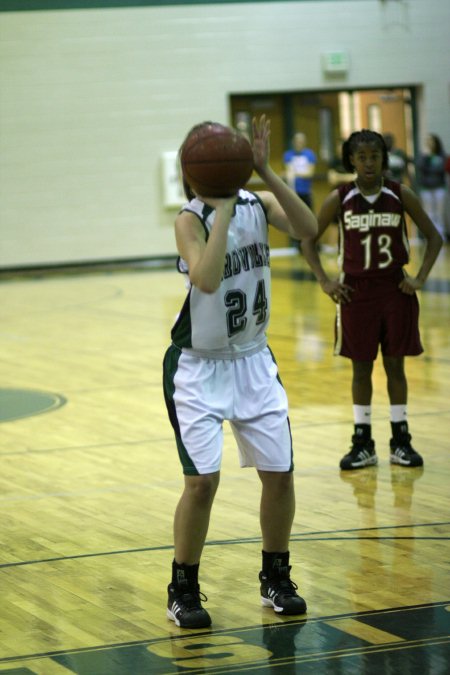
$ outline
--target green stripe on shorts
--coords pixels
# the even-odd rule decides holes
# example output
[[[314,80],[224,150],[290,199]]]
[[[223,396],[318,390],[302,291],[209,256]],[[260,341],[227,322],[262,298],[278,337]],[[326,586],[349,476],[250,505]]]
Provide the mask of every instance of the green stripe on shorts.
[[[178,363],[182,353],[180,349],[172,344],[168,349],[165,355],[163,365],[163,386],[165,399],[170,421],[174,430],[177,447],[180,460],[185,475],[199,475],[199,474],[186,449],[182,441],[178,419],[174,400],[175,388],[174,380],[178,367]]]

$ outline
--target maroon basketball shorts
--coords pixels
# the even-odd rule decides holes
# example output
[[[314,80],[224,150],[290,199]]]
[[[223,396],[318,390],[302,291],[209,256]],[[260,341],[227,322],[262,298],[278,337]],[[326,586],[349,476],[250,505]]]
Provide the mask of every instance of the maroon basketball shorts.
[[[355,361],[375,361],[380,344],[383,356],[392,357],[414,356],[423,353],[419,330],[419,306],[417,295],[406,295],[398,287],[403,277],[403,270],[396,270],[393,274],[377,277],[355,277],[345,274],[342,282],[354,289],[349,303],[338,305],[335,328],[335,353],[349,358]]]

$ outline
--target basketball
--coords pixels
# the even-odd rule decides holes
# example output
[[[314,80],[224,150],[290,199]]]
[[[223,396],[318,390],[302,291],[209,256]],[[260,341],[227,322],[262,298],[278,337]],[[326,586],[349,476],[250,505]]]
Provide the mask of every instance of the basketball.
[[[197,194],[207,197],[227,197],[234,194],[248,182],[253,170],[253,151],[247,139],[236,131],[230,128],[217,123],[202,125],[190,134],[183,145],[180,158],[183,175],[185,179]]]

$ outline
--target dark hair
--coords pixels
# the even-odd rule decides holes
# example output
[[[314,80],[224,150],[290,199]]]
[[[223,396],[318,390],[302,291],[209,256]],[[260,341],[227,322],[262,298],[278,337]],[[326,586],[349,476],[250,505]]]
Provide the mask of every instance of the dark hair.
[[[215,125],[219,123],[208,120],[197,124],[192,127],[187,134],[183,142],[180,147],[178,152],[178,156],[180,163],[181,168],[181,156],[183,149],[190,138],[193,134],[197,132],[205,126]],[[184,192],[188,200],[192,200],[196,196],[188,182],[182,172],[182,181]]]
[[[429,136],[432,139],[434,143],[434,151],[436,155],[443,155],[445,154],[442,142],[440,138],[440,137],[435,134],[430,133]]]
[[[394,146],[394,142],[395,140],[393,134],[392,134],[388,132],[382,135],[385,142],[388,152],[391,151]]]
[[[354,171],[354,167],[350,160],[350,156],[356,152],[357,146],[361,143],[373,143],[377,145],[382,152],[382,169],[385,170],[388,168],[388,153],[385,141],[382,135],[374,131],[367,129],[363,129],[360,131],[353,132],[343,144],[342,149],[342,159],[344,167],[347,171],[353,173]]]

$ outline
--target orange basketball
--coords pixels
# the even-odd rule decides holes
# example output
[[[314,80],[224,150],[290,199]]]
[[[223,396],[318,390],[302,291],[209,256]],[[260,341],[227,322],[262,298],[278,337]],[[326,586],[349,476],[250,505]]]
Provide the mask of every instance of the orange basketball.
[[[181,153],[181,166],[184,177],[194,191],[201,196],[218,197],[227,197],[234,194],[248,182],[253,170],[253,151],[247,139],[236,131],[228,127],[215,123],[211,123],[200,127],[192,132],[183,145]]]

